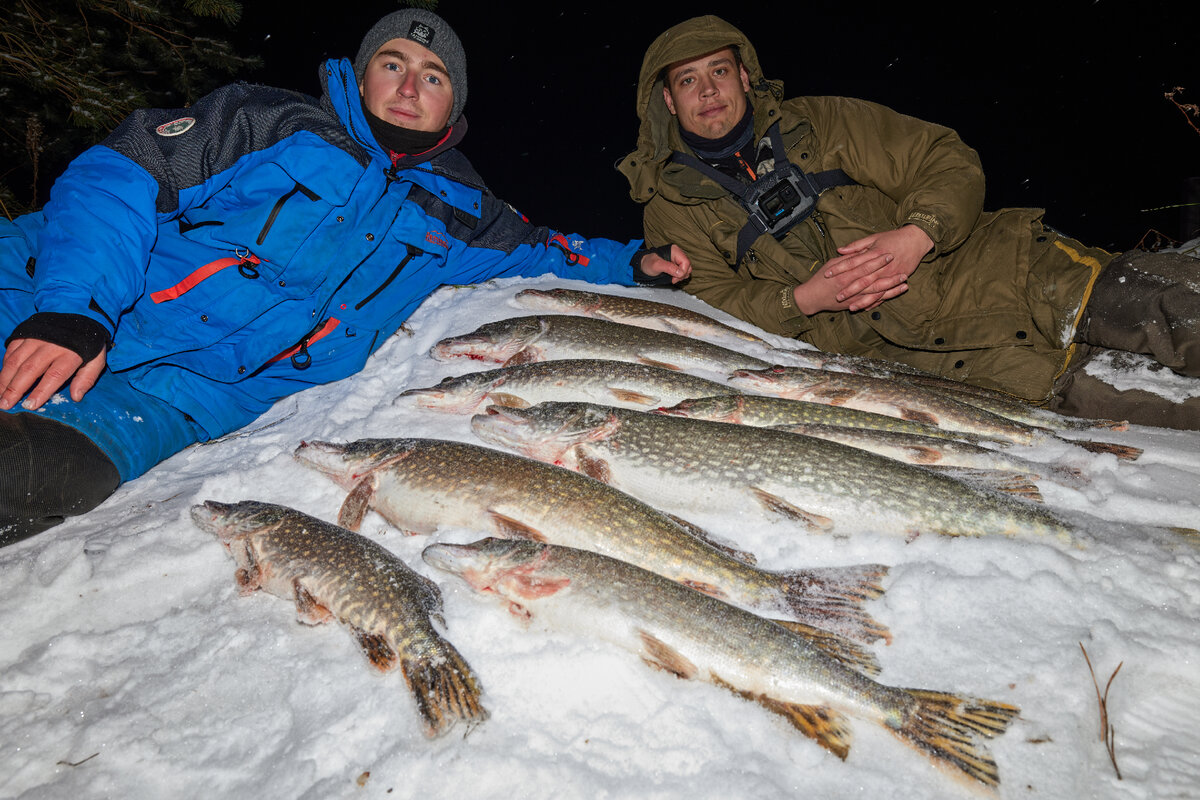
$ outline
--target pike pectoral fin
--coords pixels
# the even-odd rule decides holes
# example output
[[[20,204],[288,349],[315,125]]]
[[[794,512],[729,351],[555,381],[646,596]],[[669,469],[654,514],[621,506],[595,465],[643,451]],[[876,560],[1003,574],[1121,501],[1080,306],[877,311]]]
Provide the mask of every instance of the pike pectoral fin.
[[[919,422],[932,425],[936,427],[941,427],[938,418],[934,415],[919,409],[904,407],[898,407],[899,418],[910,421]]]
[[[631,390],[618,388],[611,388],[610,391],[614,398],[620,402],[638,405],[651,406],[658,404],[658,398]]]
[[[487,394],[487,398],[492,404],[502,406],[522,409],[531,406],[528,402],[522,398],[510,393],[500,392],[496,392]]]
[[[678,582],[701,593],[720,600],[727,600],[728,596],[724,591],[715,585],[703,582],[685,579]]]
[[[1137,460],[1142,453],[1143,449],[1132,446],[1088,440],[1068,440],[1091,453],[1112,453],[1117,459],[1130,461]]]
[[[607,484],[611,483],[612,473],[608,460],[592,456],[577,450],[577,463],[579,472]]]
[[[375,491],[375,483],[373,475],[368,474],[354,486],[345,499],[339,511],[338,518],[338,525],[353,531],[358,531],[369,508],[369,503]]]
[[[317,601],[313,595],[303,586],[299,578],[295,578],[293,582],[295,603],[297,611],[297,616],[300,622],[311,625],[323,624],[334,618],[329,609]]]
[[[664,670],[684,679],[694,679],[698,672],[696,665],[668,645],[642,629],[639,633],[643,645],[642,660],[652,667]]]
[[[873,677],[879,675],[881,670],[878,660],[873,653],[844,637],[832,632],[803,623],[789,620],[772,620],[778,624],[802,636],[825,654],[862,673]]]
[[[516,366],[525,364],[534,363],[543,360],[541,352],[533,347],[525,347],[506,360],[503,364],[504,367]]]
[[[351,625],[352,632],[371,664],[382,672],[387,672],[395,668],[400,660],[396,651],[382,635],[368,632]]]
[[[856,391],[847,389],[827,388],[818,387],[811,390],[810,394],[817,402],[828,405],[840,406],[845,404],[857,395]]]
[[[767,709],[782,716],[800,731],[843,760],[847,757],[852,742],[852,734],[846,716],[828,707],[793,704],[778,700],[767,695],[740,690],[713,674],[713,683],[761,705]]]
[[[757,487],[752,487],[752,491],[760,503],[769,511],[801,523],[810,530],[826,532],[833,528],[833,520],[824,516],[805,511],[772,493]]]
[[[498,535],[503,538],[531,540],[545,543],[548,539],[539,531],[522,522],[490,509],[487,513]]]
[[[680,365],[665,362],[655,359],[643,356],[639,356],[637,359],[637,363],[676,371],[680,371],[681,369]]]

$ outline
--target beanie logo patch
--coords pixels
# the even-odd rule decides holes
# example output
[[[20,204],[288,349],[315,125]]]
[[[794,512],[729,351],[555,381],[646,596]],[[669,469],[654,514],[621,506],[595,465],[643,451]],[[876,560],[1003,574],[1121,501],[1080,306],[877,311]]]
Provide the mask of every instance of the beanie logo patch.
[[[419,21],[414,20],[411,24],[410,29],[406,38],[416,42],[430,49],[435,34],[434,30],[429,26]]]

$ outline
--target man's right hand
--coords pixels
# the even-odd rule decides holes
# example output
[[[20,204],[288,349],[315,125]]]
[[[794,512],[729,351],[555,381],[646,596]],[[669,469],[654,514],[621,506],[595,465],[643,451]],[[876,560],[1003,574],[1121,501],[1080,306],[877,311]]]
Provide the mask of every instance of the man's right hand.
[[[904,274],[889,273],[883,269],[893,261],[892,253],[876,253],[840,256],[832,260],[808,280],[793,289],[793,297],[798,310],[808,316],[824,311],[861,311],[876,307],[883,302],[907,291],[908,286]],[[848,297],[839,298],[850,285],[860,280],[865,280],[867,288]],[[854,264],[843,271],[830,268],[852,260]]]
[[[0,409],[9,410],[28,393],[22,407],[36,411],[70,380],[70,397],[77,402],[94,386],[106,366],[106,350],[102,348],[98,355],[85,365],[78,354],[67,348],[37,339],[14,339],[6,350],[0,375]]]

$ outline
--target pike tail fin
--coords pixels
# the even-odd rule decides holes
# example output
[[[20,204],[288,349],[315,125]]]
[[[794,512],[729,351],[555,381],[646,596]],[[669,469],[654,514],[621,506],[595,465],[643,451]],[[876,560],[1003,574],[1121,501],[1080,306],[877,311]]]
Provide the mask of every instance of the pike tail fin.
[[[489,716],[480,699],[482,689],[472,669],[452,645],[443,639],[433,653],[425,653],[421,655],[401,654],[400,666],[406,682],[416,702],[424,723],[426,736],[431,738],[444,734],[460,720],[471,726],[484,721]]]
[[[891,732],[933,759],[935,764],[979,782],[992,789],[999,785],[998,769],[989,750],[979,739],[990,739],[1002,734],[1019,713],[1019,709],[1008,704],[934,691],[909,689],[908,693],[917,701],[917,708],[905,717]]]
[[[798,621],[840,634],[854,640],[868,642],[883,639],[890,644],[891,634],[887,627],[875,620],[861,608],[862,604],[883,594],[881,581],[890,568],[878,563],[852,566],[798,570],[781,574],[781,585],[788,607]]]

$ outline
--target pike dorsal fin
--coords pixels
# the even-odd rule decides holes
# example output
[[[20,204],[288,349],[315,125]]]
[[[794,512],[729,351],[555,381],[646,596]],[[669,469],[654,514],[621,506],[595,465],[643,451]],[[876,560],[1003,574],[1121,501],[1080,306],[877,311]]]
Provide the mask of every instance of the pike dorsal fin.
[[[754,553],[739,549],[718,539],[712,534],[703,528],[683,518],[667,513],[669,518],[685,530],[688,534],[733,558],[745,564],[752,566],[757,565],[757,558]]]
[[[803,637],[822,652],[849,667],[872,677],[879,675],[881,670],[878,660],[873,653],[842,636],[801,622],[777,619],[772,621]]]

